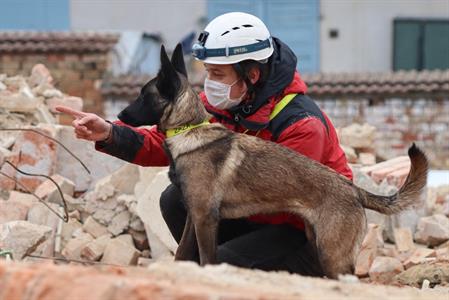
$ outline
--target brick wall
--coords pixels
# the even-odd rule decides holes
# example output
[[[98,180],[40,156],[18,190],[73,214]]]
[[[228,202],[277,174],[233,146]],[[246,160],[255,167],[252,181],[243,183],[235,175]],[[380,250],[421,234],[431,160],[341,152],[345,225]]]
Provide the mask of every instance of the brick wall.
[[[9,53],[0,53],[0,74],[5,73],[10,76],[17,75],[22,75],[29,76],[31,70],[34,65],[40,63],[44,64],[50,70],[57,88],[70,95],[82,97],[84,100],[84,111],[92,112],[103,115],[103,98],[100,89],[101,80],[107,71],[109,59],[108,53],[55,53],[47,52],[38,54],[28,53],[13,54]]]
[[[375,144],[378,155],[386,159],[407,153],[407,148],[415,141],[427,152],[432,168],[449,169],[449,98],[437,99],[404,99],[393,98],[373,101],[365,99],[335,99],[317,100],[318,104],[329,116],[336,127],[347,126],[354,122],[361,123],[366,122],[378,128]]]

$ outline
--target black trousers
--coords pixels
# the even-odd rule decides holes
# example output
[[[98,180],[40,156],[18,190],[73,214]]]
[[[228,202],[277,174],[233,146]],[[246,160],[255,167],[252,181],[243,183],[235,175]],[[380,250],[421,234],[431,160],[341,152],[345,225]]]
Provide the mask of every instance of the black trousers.
[[[246,268],[253,268],[268,271],[285,271],[310,276],[324,276],[316,254],[308,242],[305,233],[287,224],[276,225],[255,223],[244,219],[224,219],[219,222],[217,256],[218,262]],[[187,214],[181,192],[176,186],[171,185],[161,194],[160,205],[162,215],[177,243],[181,240]]]

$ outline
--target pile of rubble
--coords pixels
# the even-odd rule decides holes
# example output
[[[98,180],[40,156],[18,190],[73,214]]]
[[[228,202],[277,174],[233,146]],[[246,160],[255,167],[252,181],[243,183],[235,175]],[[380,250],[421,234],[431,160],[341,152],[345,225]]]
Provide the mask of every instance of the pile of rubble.
[[[90,174],[62,147],[46,137],[32,132],[0,131],[0,162],[9,162],[25,172],[50,176],[53,180],[44,177],[28,176],[22,174],[7,164],[3,164],[0,171],[17,180],[16,182],[0,174],[0,255],[18,260],[31,261],[49,259],[76,264],[103,264],[123,266],[136,265],[145,266],[155,261],[172,260],[177,246],[162,218],[159,207],[159,196],[168,184],[167,168],[145,168],[123,162],[94,150],[93,143],[76,139],[72,127],[61,125],[61,116],[57,115],[52,108],[56,104],[69,105],[78,110],[83,105],[51,87],[51,76],[42,65],[37,65],[29,78],[0,76],[0,127],[31,128],[54,138],[63,144],[88,167]],[[358,258],[355,272],[358,277],[342,277],[343,281],[357,282],[362,281],[443,289],[449,289],[449,185],[437,188],[429,188],[423,197],[421,206],[392,217],[386,216],[367,210],[369,228]],[[410,168],[410,161],[406,156],[379,163],[373,145],[375,129],[368,125],[353,125],[338,132],[353,168],[356,184],[376,194],[392,194],[402,185]],[[58,216],[64,216],[67,211],[69,222],[65,222]],[[63,194],[63,199],[53,182],[57,182]],[[66,119],[62,122],[66,124],[72,120]],[[251,270],[244,276],[251,276]],[[27,104],[22,109],[21,102]]]
[[[363,280],[386,284],[403,284],[415,286],[449,287],[449,184],[437,187],[428,187],[426,192],[421,196],[421,201],[415,208],[393,216],[386,216],[370,210],[366,210],[369,225],[367,233],[362,245],[354,273]],[[376,164],[377,156],[372,146],[377,129],[367,124],[354,124],[339,130],[339,137],[354,173],[354,180],[355,184],[375,194],[390,195],[396,192],[404,183],[411,166],[409,156],[401,156]]]
[[[64,105],[69,106],[75,109],[82,109],[83,102],[81,98],[66,95],[53,86],[53,79],[47,68],[43,64],[38,64],[32,68],[31,74],[27,79],[21,76],[7,77],[6,74],[0,74],[0,126],[14,127],[17,125],[36,125],[39,123],[44,123],[53,124],[57,123],[54,107],[57,105]]]
[[[54,109],[55,105],[66,105],[78,110],[82,109],[82,99],[66,95],[53,87],[51,75],[43,65],[35,65],[30,76],[26,78],[21,76],[9,77],[0,74],[0,130],[0,176],[0,249],[4,255],[12,256],[16,260],[24,260],[50,258],[63,258],[69,261],[101,261],[108,264],[125,265],[136,265],[139,259],[142,264],[150,257],[150,249],[144,225],[137,213],[137,204],[138,196],[142,196],[149,184],[148,174],[155,174],[163,170],[157,168],[147,169],[129,164],[94,150],[93,143],[76,139],[71,126],[64,126],[59,123],[70,123],[72,119],[64,119],[63,115],[58,115]],[[165,238],[172,249],[158,245],[159,238],[155,237],[153,257],[170,256],[177,245],[175,241]],[[63,194],[62,198],[54,182],[58,184]],[[29,176],[21,172],[43,175],[41,176]],[[67,212],[68,216],[67,223],[62,220]],[[75,158],[85,164],[80,164]],[[169,235],[168,230],[164,234]]]
[[[152,235],[153,247],[151,253],[147,233],[152,233],[151,222],[163,223],[157,207],[150,207],[151,211],[147,212],[148,201],[153,201],[156,206],[160,188],[168,185],[167,171],[156,168],[150,170],[155,176],[157,187],[152,186],[148,170],[133,165],[127,164],[114,173],[102,179],[96,184],[94,189],[77,198],[73,198],[75,185],[70,180],[59,175],[52,176],[62,190],[69,217],[67,224],[53,212],[58,212],[60,216],[64,215],[63,203],[57,188],[52,181],[47,180],[37,187],[34,194],[44,200],[51,209],[36,199],[33,195],[16,191],[10,191],[8,200],[0,200],[0,249],[12,250],[12,257],[17,260],[28,260],[62,258],[69,262],[91,262],[100,261],[105,264],[122,265],[145,265],[149,263],[149,258],[172,258],[173,251],[176,247],[176,243],[168,239],[170,235],[167,231],[158,230],[158,234],[164,234],[170,248],[160,241],[157,235]],[[141,220],[139,213],[146,218],[153,218],[146,230],[145,225]]]

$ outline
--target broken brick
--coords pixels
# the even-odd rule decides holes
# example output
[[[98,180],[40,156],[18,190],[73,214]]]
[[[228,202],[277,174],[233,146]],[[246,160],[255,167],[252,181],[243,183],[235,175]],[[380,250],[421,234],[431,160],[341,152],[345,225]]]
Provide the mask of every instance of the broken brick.
[[[138,257],[140,256],[140,252],[136,249],[128,244],[119,239],[115,238],[110,241],[107,245],[104,252],[101,262],[106,263],[125,266],[130,265],[136,265]]]
[[[35,192],[37,196],[44,199],[49,202],[61,204],[62,205],[62,201],[61,196],[57,187],[50,179],[46,179],[42,184],[40,184],[37,188]],[[58,174],[56,174],[51,176],[51,177],[59,186],[63,194],[68,194],[69,196],[73,196],[75,184],[69,179],[65,178]]]

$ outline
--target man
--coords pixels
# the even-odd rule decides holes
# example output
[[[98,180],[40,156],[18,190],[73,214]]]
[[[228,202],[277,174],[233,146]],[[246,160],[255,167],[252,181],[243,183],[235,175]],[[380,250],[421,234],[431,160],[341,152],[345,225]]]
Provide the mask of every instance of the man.
[[[207,110],[213,117],[210,122],[219,122],[233,131],[257,136],[280,144],[317,161],[352,179],[352,173],[339,143],[334,127],[328,118],[309,97],[305,96],[306,86],[296,69],[297,60],[290,48],[278,39],[271,36],[264,23],[256,17],[245,13],[229,13],[217,17],[209,23],[193,48],[194,57],[203,62],[207,73],[203,92],[200,96]],[[285,270],[306,275],[322,276],[321,268],[312,247],[307,242],[304,232],[304,224],[300,217],[286,214],[255,215],[247,219],[222,220],[219,227],[217,260],[243,267],[267,270]],[[60,111],[70,113],[77,118],[73,123],[77,137],[97,142],[96,149],[135,164],[146,166],[163,166],[169,163],[162,146],[165,135],[156,128],[148,129],[134,128],[119,121],[111,123],[93,114],[78,112],[62,107]],[[186,212],[182,199],[182,194],[178,187],[171,185],[162,193],[160,203],[162,214],[174,238],[180,242],[186,218]]]

